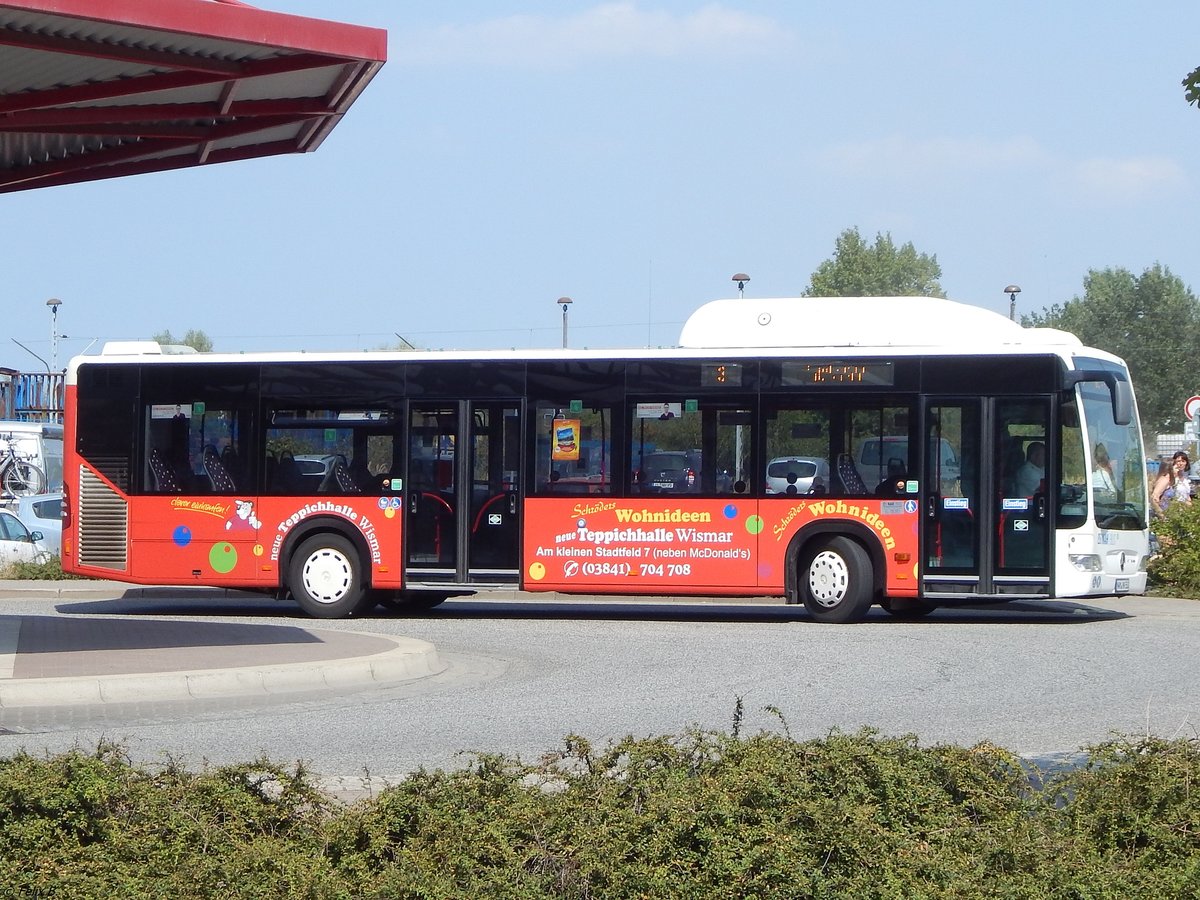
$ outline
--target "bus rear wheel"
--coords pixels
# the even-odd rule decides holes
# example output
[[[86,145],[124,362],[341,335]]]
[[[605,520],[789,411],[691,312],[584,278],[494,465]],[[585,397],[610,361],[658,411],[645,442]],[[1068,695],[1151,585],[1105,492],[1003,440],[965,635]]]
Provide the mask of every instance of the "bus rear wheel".
[[[803,603],[812,617],[820,622],[840,624],[860,621],[865,618],[873,599],[873,571],[866,549],[852,539],[842,536],[835,536],[822,541],[804,555],[800,569],[800,590]]]
[[[341,618],[365,611],[372,600],[364,586],[360,560],[356,549],[351,541],[337,534],[320,534],[306,539],[293,554],[289,567],[289,587],[294,599],[307,614],[317,618]]]

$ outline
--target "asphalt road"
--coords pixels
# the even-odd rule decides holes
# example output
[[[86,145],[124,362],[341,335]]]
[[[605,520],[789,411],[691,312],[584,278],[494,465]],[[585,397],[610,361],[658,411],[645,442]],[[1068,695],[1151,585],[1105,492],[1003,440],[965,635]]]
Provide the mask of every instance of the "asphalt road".
[[[739,696],[745,705],[744,730],[783,728],[766,706],[777,707],[793,737],[806,737],[869,726],[888,734],[915,733],[922,743],[991,741],[1038,760],[1070,755],[1115,733],[1195,734],[1200,720],[1200,602],[1127,597],[1083,604],[1056,602],[937,612],[919,623],[897,621],[878,609],[865,624],[841,626],[816,625],[797,607],[712,603],[595,602],[586,598],[573,601],[457,599],[418,617],[382,616],[343,623],[296,619],[294,607],[263,599],[167,603],[160,600],[0,601],[0,614],[151,616],[296,625],[405,635],[433,642],[448,669],[439,675],[401,685],[331,694],[6,711],[0,726],[0,756],[93,747],[102,739],[121,742],[136,761],[154,763],[172,757],[190,765],[250,760],[263,754],[282,763],[303,758],[320,776],[349,785],[395,780],[416,768],[461,766],[471,751],[499,751],[534,760],[574,731],[600,744],[622,736],[676,733],[690,725],[728,729]]]

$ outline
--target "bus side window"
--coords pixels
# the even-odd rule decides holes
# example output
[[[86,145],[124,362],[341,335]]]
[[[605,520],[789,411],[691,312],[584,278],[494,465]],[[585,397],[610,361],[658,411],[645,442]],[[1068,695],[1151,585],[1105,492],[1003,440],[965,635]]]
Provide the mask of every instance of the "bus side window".
[[[913,472],[914,446],[909,430],[909,424],[913,419],[909,406],[882,405],[847,409],[845,413],[847,427],[846,440],[847,460],[839,459],[839,479],[847,495],[893,496],[907,491],[908,476]],[[944,454],[954,455],[947,444]]]
[[[571,412],[567,404],[554,406],[540,401],[536,411],[535,427],[537,431],[535,489],[539,493],[554,495],[608,494],[612,492],[612,409],[604,406],[587,408]]]
[[[809,406],[781,407],[767,409],[765,435],[767,461],[763,481],[763,491],[767,496],[824,495],[829,493],[834,482],[834,469],[830,456],[830,413],[826,407]]]

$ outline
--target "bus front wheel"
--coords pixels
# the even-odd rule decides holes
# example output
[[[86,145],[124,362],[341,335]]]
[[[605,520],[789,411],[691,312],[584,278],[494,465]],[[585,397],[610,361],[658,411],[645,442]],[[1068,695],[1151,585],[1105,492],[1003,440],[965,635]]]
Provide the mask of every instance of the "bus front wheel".
[[[873,582],[871,562],[865,549],[852,539],[842,536],[835,536],[822,541],[804,555],[800,570],[800,586],[802,599],[807,610],[817,621],[829,623],[847,623],[860,621],[865,618],[873,600]]]
[[[337,534],[320,534],[307,539],[298,547],[291,560],[289,568],[289,587],[295,600],[306,613],[317,618],[342,618],[364,610],[369,596],[364,586],[359,556],[351,541]]]

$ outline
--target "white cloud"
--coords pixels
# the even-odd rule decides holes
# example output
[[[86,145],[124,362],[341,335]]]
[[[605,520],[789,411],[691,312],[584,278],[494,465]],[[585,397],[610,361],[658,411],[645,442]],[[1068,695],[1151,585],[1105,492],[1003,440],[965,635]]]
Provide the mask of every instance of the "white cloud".
[[[1014,138],[997,141],[948,138],[915,139],[901,136],[894,136],[880,139],[846,143],[832,146],[823,155],[826,164],[844,174],[862,177],[909,177],[922,174],[966,174],[1005,169],[1036,167],[1047,164],[1047,155],[1034,140],[1026,137]]]
[[[915,182],[1010,176],[1051,183],[1054,187],[1098,205],[1121,204],[1150,200],[1187,185],[1189,179],[1183,167],[1171,159],[1160,157],[1095,158],[1072,161],[1050,153],[1031,137],[1025,136],[996,141],[953,138],[914,139],[901,135],[833,145],[820,154],[820,162],[841,176],[888,181]]]
[[[789,31],[773,19],[726,8],[714,2],[682,16],[661,10],[645,10],[635,2],[610,2],[570,15],[559,17],[516,15],[465,25],[449,25],[394,34],[389,58],[402,65],[461,64],[465,63],[536,68],[549,66],[560,67],[591,60],[621,57],[677,58],[715,55],[729,56],[784,48],[793,41]]]
[[[1185,185],[1187,180],[1184,170],[1178,163],[1163,157],[1136,157],[1123,159],[1105,158],[1086,159],[1074,167],[1075,181],[1091,199],[1102,201],[1106,200],[1125,201],[1137,200],[1167,192]]]

